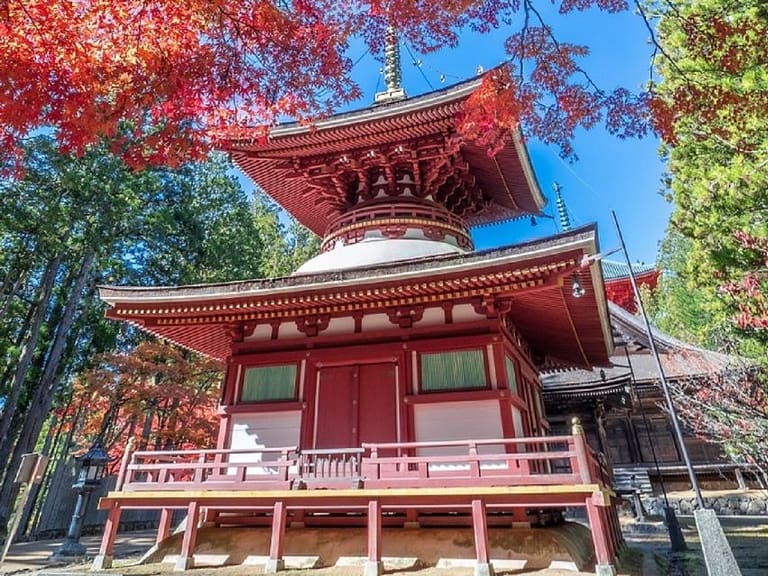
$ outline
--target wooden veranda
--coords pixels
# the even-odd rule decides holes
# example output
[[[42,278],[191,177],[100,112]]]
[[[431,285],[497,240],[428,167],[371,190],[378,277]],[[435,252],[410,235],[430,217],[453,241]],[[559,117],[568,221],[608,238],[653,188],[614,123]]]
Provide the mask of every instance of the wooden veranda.
[[[368,533],[367,575],[381,571],[381,525],[404,525],[439,519],[441,512],[454,522],[464,517],[473,527],[477,565],[482,573],[490,571],[487,528],[490,522],[527,521],[530,513],[574,507],[586,508],[598,566],[612,566],[622,541],[607,473],[586,443],[583,433],[566,436],[441,442],[369,444],[346,450],[301,450],[291,447],[256,450],[126,451],[115,490],[102,499],[99,506],[109,512],[101,547],[94,568],[111,567],[113,545],[123,509],[156,509],[161,511],[157,542],[169,537],[173,510],[186,510],[187,520],[177,570],[192,567],[198,524],[203,520],[221,525],[241,522],[245,513],[251,521],[272,524],[268,571],[281,570],[284,534],[289,523],[366,522]]]

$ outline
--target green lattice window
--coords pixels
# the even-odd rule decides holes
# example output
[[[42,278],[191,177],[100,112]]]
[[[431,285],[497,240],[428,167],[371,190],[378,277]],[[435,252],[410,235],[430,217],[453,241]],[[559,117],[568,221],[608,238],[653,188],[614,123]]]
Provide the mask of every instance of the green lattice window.
[[[440,353],[421,354],[421,390],[425,392],[486,388],[487,384],[484,357],[482,350],[471,350]]]
[[[246,402],[262,402],[292,400],[296,398],[296,364],[282,365],[246,368],[243,381],[241,401]]]
[[[515,365],[514,361],[510,357],[505,357],[505,366],[508,385],[509,389],[512,394],[518,395],[518,390],[516,378]]]

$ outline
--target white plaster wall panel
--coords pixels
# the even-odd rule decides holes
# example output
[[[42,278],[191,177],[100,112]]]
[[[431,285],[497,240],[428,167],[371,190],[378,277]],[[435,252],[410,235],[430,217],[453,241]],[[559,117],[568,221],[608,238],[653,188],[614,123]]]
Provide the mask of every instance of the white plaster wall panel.
[[[521,411],[515,407],[511,407],[513,424],[515,438],[521,438],[525,437],[523,426],[523,421]],[[524,444],[518,444],[518,451],[522,452],[526,451]]]
[[[290,320],[281,323],[278,334],[278,339],[283,340],[299,338],[306,337],[303,333],[299,331],[296,325],[296,321]]]
[[[478,314],[474,309],[474,307],[470,304],[459,304],[461,305],[454,306],[452,310],[452,318],[454,323],[459,323],[486,319],[485,315]]]
[[[384,329],[394,329],[398,327],[391,323],[387,314],[383,313],[377,314],[365,315],[362,320],[362,332],[381,330]]]
[[[498,400],[483,400],[481,401],[446,402],[430,404],[418,404],[414,406],[415,438],[417,442],[424,442],[450,440],[493,439],[503,438],[500,409]],[[467,454],[467,447],[455,448],[424,448],[419,451],[419,455]],[[505,452],[502,445],[481,446],[480,453],[500,453]]]
[[[272,331],[272,327],[268,324],[258,324],[252,334],[244,338],[244,341],[263,341],[271,339]]]
[[[441,325],[445,324],[445,313],[442,307],[429,307],[424,310],[422,319],[415,323],[414,326],[426,326]]]
[[[268,448],[298,447],[299,441],[302,411],[297,410],[271,413],[237,414],[232,416],[231,423],[230,448],[238,450],[256,450]],[[233,454],[230,458],[230,462],[265,462],[274,461],[279,458],[279,454],[250,455],[246,454]],[[277,470],[271,467],[249,467],[248,474],[276,474]],[[227,473],[234,474],[234,469],[230,469]]]
[[[354,333],[355,322],[353,317],[342,317],[340,318],[335,318],[331,319],[327,328],[320,333],[323,336],[331,335],[348,334]]]

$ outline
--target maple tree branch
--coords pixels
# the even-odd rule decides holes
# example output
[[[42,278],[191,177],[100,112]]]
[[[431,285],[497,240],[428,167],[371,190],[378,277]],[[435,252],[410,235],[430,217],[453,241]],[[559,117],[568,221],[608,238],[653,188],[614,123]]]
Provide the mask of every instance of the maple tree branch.
[[[45,37],[44,31],[40,27],[36,19],[34,19],[27,9],[23,2],[19,1],[17,3],[20,8],[27,18],[32,24],[38,33],[41,38]],[[7,5],[8,17],[10,17],[10,1],[6,0]]]
[[[692,83],[686,74],[678,65],[675,59],[673,59],[659,42],[654,29],[644,8],[639,0],[634,0],[634,4],[646,27],[650,35],[650,39],[654,47],[654,60],[657,53],[661,53],[681,77],[689,83]]]
[[[758,154],[762,150],[756,149],[750,149],[744,148],[722,137],[712,130],[707,131],[692,129],[690,133],[705,138],[713,138],[725,146],[740,153],[750,155]]]
[[[547,34],[559,53],[562,55],[561,45],[553,33],[551,28],[545,22],[539,11],[534,7],[531,0],[524,0],[524,5],[526,6],[526,10],[530,9],[533,13]],[[602,91],[592,79],[590,75],[585,70],[579,66],[575,66],[574,69],[584,77],[589,85],[596,91],[602,94]]]
[[[528,2],[525,2],[524,7],[524,21],[521,33],[521,38],[520,42],[521,54],[519,60],[519,83],[522,85],[524,81],[524,70],[525,48],[526,47],[525,38],[527,32],[529,28],[530,20],[530,14],[528,6]]]

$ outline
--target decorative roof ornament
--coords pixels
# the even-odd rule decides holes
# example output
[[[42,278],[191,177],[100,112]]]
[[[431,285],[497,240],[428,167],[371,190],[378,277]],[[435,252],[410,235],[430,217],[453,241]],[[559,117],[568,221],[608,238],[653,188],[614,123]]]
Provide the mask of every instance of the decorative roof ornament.
[[[402,100],[406,98],[405,92],[401,85],[401,71],[399,41],[396,29],[391,25],[387,27],[386,38],[385,56],[384,67],[384,74],[386,85],[386,91],[376,93],[374,99],[374,104],[382,104]]]
[[[562,232],[570,231],[572,227],[565,203],[562,197],[561,192],[562,187],[559,183],[555,182],[553,184],[553,190],[555,191],[556,205],[560,227]]]

